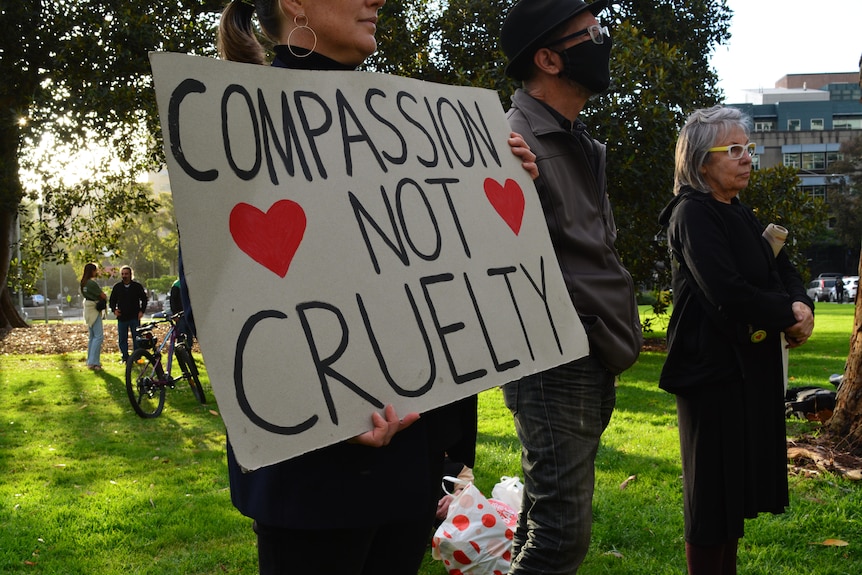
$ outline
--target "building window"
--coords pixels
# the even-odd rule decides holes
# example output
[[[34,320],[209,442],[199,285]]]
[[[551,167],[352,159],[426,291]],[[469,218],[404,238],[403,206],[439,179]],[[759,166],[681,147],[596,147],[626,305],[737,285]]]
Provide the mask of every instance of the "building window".
[[[813,131],[820,131],[824,130],[824,121],[821,117],[820,119],[811,119],[811,125],[810,129]]]
[[[839,152],[826,152],[826,163],[827,167],[831,165],[836,162],[843,161],[843,154]]]
[[[801,129],[801,121],[798,119],[789,119],[788,122],[788,131],[800,131]]]
[[[837,116],[833,118],[833,130],[852,129],[862,129],[862,118],[846,117]]]
[[[819,171],[825,170],[826,165],[825,162],[825,154],[822,152],[810,152],[802,154],[802,170]]]
[[[775,122],[770,120],[768,121],[756,121],[754,124],[754,132],[770,132],[774,130],[775,126]]]
[[[798,153],[783,153],[783,165],[787,167],[796,168],[798,169],[800,166],[800,158]]]
[[[801,186],[802,190],[810,195],[811,197],[826,200],[826,186],[819,185],[817,186]]]

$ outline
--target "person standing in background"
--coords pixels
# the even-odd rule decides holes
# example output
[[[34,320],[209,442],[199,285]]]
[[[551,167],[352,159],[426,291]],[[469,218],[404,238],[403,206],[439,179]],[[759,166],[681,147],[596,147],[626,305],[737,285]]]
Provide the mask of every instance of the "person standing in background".
[[[744,520],[764,512],[782,514],[789,503],[782,347],[782,331],[790,349],[806,343],[814,328],[813,304],[799,275],[783,249],[777,253],[763,236],[764,227],[750,208],[741,203],[737,196],[748,185],[756,146],[749,138],[750,120],[737,108],[717,106],[692,112],[680,133],[675,152],[674,197],[659,216],[659,223],[667,230],[673,273],[673,310],[668,328],[667,355],[658,386],[676,396],[682,467],[685,553],[689,575],[736,575],[738,541],[744,534]]]
[[[588,99],[609,89],[609,61],[612,42],[608,31],[596,18],[607,6],[607,0],[587,4],[581,0],[521,0],[510,9],[501,28],[501,45],[508,60],[507,75],[523,83],[514,94],[508,116],[512,130],[521,134],[537,158],[539,177],[535,181],[551,239],[566,285],[588,338],[590,354],[583,358],[512,382],[502,387],[506,404],[511,411],[522,447],[523,503],[513,543],[511,575],[577,573],[590,545],[596,456],[601,436],[609,423],[615,403],[615,376],[634,364],[640,352],[642,337],[632,277],[622,264],[614,245],[617,231],[606,188],[606,147],[592,138],[579,116]]]
[[[136,347],[135,338],[135,329],[139,326],[148,302],[147,294],[142,284],[133,280],[133,273],[130,266],[122,266],[121,271],[121,282],[116,283],[111,292],[109,302],[110,308],[118,321],[118,344],[122,357],[122,363],[128,362],[129,352],[128,340],[130,330],[133,341],[133,351]]]
[[[104,337],[102,316],[105,306],[98,303],[106,301],[107,296],[95,280],[98,275],[98,266],[93,263],[87,263],[84,268],[80,284],[81,293],[84,299],[84,320],[88,327],[88,344],[87,367],[92,370],[101,370],[100,354]]]

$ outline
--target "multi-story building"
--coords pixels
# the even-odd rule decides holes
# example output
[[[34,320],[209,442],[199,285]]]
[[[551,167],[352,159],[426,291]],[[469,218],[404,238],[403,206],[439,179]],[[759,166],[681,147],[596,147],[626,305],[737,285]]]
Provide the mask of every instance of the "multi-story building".
[[[751,138],[757,145],[755,168],[767,168],[782,164],[798,169],[802,187],[814,196],[821,197],[828,203],[830,192],[848,184],[850,178],[831,169],[831,165],[842,158],[840,148],[843,143],[862,135],[862,92],[860,88],[858,72],[814,74],[789,74],[776,81],[775,88],[746,91],[746,102],[728,104],[742,110],[753,119],[753,132]],[[814,275],[822,271],[850,272],[856,268],[856,261],[841,248],[811,254],[811,270]]]

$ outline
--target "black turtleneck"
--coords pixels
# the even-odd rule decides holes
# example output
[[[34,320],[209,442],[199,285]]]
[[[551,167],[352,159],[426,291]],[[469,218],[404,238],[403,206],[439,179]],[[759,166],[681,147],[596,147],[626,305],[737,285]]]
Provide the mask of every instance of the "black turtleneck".
[[[295,47],[289,47],[285,45],[276,45],[273,49],[277,57],[273,60],[272,66],[292,69],[313,70],[355,70],[355,66],[345,65],[325,56],[315,52],[309,52],[307,49]],[[300,54],[306,53],[308,56],[298,57],[291,52],[291,50]]]

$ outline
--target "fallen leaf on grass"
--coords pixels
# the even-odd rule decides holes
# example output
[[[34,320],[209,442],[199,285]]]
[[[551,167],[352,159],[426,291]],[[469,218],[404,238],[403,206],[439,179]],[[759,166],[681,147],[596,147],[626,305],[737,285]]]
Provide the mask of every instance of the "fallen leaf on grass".
[[[841,547],[845,546],[849,546],[848,542],[838,539],[827,539],[822,542],[815,542],[809,543],[813,545],[834,546]]]
[[[626,489],[629,484],[631,482],[636,480],[637,476],[635,475],[631,475],[625,480],[620,484],[619,489],[622,490]]]
[[[614,550],[612,550],[604,553],[604,555],[610,555],[621,559],[624,558],[623,554],[618,551]]]
[[[215,416],[219,416],[219,413],[216,411],[211,409],[210,408],[209,413]]]

